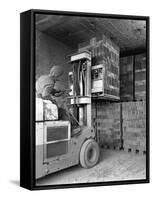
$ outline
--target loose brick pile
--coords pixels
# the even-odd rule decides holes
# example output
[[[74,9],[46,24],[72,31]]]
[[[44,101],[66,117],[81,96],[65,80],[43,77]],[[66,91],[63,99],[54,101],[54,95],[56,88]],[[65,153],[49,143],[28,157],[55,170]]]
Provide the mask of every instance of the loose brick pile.
[[[140,101],[138,102],[128,102],[122,103],[122,108],[123,126],[123,146],[125,150],[138,151],[142,151],[142,152],[146,151],[146,102],[144,101]]]

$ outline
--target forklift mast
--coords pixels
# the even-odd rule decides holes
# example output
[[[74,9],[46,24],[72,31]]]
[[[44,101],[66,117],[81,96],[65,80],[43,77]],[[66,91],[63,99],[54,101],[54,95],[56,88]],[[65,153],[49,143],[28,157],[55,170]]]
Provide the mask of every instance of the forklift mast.
[[[72,105],[72,110],[73,114],[78,121],[80,126],[87,126],[91,127],[91,56],[90,52],[86,51],[84,51],[84,52],[71,55],[72,70],[73,71],[69,72],[69,86],[72,91],[70,93],[70,105]]]

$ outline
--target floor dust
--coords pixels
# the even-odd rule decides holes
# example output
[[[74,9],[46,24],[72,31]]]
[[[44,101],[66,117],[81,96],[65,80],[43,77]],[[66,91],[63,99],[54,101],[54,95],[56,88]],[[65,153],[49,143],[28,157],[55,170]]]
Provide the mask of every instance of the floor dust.
[[[81,168],[80,166],[75,166],[49,175],[45,177],[38,180],[36,184],[39,185],[47,185],[64,184],[79,183],[100,182],[114,181],[129,180],[145,179],[146,173],[146,156],[132,153],[128,153],[123,151],[111,150],[101,149],[101,156],[98,164],[92,168],[88,169]]]

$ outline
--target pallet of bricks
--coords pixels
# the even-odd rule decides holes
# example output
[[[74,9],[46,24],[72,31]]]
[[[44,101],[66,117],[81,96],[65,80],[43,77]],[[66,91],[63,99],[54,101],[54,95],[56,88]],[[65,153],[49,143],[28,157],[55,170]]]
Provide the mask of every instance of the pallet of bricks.
[[[144,101],[136,101],[134,102],[124,102],[122,103],[122,107],[123,131],[123,146],[124,150],[129,152],[131,151],[135,153],[138,153],[145,154],[146,150],[146,102]]]
[[[96,108],[97,110],[96,126],[97,132],[97,138],[99,143],[101,147],[105,148],[116,149],[120,149],[122,145],[121,129],[119,128],[121,127],[120,120],[120,103],[116,103],[100,102],[102,103],[98,103]]]
[[[122,101],[141,100],[145,100],[146,98],[146,54],[144,53],[145,54],[140,54],[132,56],[122,57],[120,60],[120,98]]]
[[[102,91],[102,95],[105,97],[109,96],[116,99],[119,99],[119,90],[120,86],[119,79],[119,58],[120,52],[119,48],[110,38],[103,34],[101,36],[92,38],[92,39],[86,42],[82,43],[79,44],[78,48],[78,52],[83,52],[81,51],[87,50],[91,52],[91,62],[92,66],[102,65],[106,67],[105,68],[104,73],[105,73],[104,78],[104,90]]]
[[[122,57],[120,60],[120,99],[124,101],[131,100],[133,100],[134,96],[133,98],[134,90],[134,76],[133,72],[134,64],[134,56],[129,56],[125,57]]]
[[[146,151],[146,101],[145,103],[146,95],[146,54],[144,53],[145,54],[140,54],[132,56],[124,57],[123,56],[120,60],[120,84],[121,82],[120,90],[120,94],[122,102],[122,121],[123,141],[123,146],[124,150],[128,151],[132,151],[136,153],[145,153]],[[132,103],[132,100],[136,100],[134,101]],[[128,101],[129,102],[124,102],[124,101]]]
[[[135,56],[135,99],[138,100],[145,100],[146,98],[146,54],[140,54]]]

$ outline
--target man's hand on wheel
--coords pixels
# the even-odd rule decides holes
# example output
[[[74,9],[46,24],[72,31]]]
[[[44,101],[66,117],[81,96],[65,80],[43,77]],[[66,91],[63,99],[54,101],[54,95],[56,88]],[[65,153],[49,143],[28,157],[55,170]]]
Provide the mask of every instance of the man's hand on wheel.
[[[73,90],[69,89],[65,89],[63,92],[63,95],[69,95],[69,93]]]

